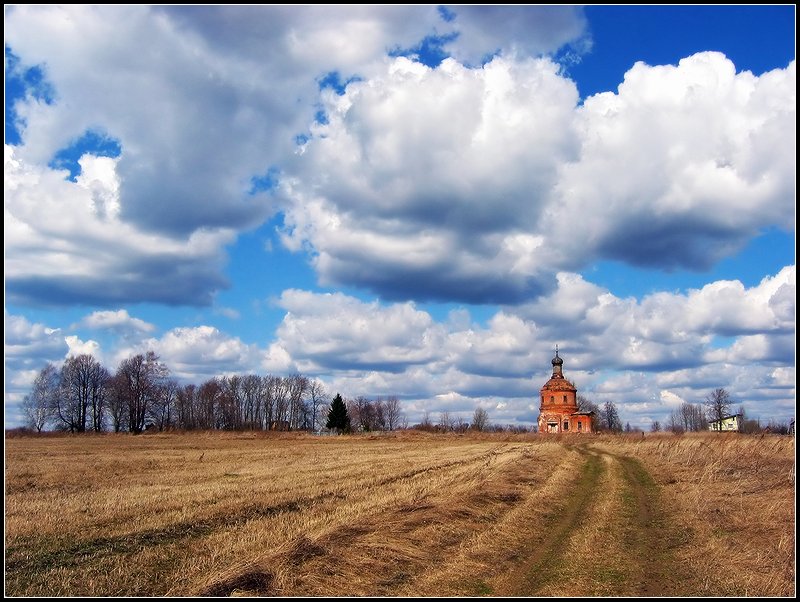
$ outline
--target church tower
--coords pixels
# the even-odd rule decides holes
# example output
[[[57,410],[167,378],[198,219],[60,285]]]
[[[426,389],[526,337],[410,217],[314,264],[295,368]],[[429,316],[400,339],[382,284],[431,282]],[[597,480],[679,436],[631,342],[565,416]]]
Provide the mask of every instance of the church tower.
[[[563,376],[563,360],[560,356],[556,345],[555,355],[551,362],[553,369],[552,376],[545,384],[540,391],[540,414],[538,422],[538,429],[540,433],[591,433],[592,412],[580,412],[577,403],[577,388]]]

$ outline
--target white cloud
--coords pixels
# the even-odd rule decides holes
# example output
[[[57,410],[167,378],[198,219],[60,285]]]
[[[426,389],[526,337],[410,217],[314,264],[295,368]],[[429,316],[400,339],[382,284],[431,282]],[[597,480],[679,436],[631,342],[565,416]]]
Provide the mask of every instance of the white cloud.
[[[601,405],[608,400],[616,403],[624,420],[640,426],[665,418],[680,402],[700,403],[713,388],[723,387],[754,416],[785,419],[794,411],[794,331],[789,332],[781,314],[772,314],[775,296],[794,289],[793,265],[749,288],[724,280],[685,294],[655,294],[640,300],[620,300],[608,292],[573,275],[561,274],[561,286],[577,293],[560,290],[533,304],[500,310],[481,328],[462,310],[440,322],[414,304],[369,302],[339,293],[326,294],[290,289],[274,302],[286,312],[272,339],[255,346],[209,325],[174,329],[131,345],[122,331],[101,350],[96,342],[16,316],[6,316],[7,357],[21,359],[7,364],[11,381],[21,383],[46,360],[58,361],[65,356],[65,339],[71,353],[87,352],[114,360],[108,366],[112,371],[121,359],[153,349],[180,380],[198,384],[211,377],[234,373],[289,374],[297,372],[323,379],[330,393],[338,392],[346,397],[398,395],[411,423],[418,422],[426,409],[435,421],[442,410],[468,421],[476,405],[488,408],[493,422],[534,421],[538,411],[538,391],[551,374],[552,345],[558,341],[566,375],[584,395]],[[755,316],[735,338],[716,338],[715,327],[727,333],[744,307]],[[717,302],[719,290],[728,291],[715,319],[706,319],[705,304]],[[550,320],[560,299],[569,303],[562,320]],[[667,315],[682,336],[672,336],[660,326]],[[16,386],[9,399],[21,398],[23,390]],[[38,350],[41,361],[22,360]],[[602,320],[596,318],[596,309],[604,312]],[[759,324],[762,331],[749,334]]]
[[[19,405],[28,392],[37,374],[48,362],[58,366],[64,357],[67,346],[62,333],[59,328],[53,328],[41,323],[32,322],[23,316],[9,314],[5,312],[4,318],[4,405],[6,426],[12,426],[22,424],[24,420]]]
[[[678,407],[686,402],[683,398],[668,390],[662,390],[660,393],[660,398],[663,403],[667,406],[674,407]]]
[[[239,338],[228,335],[211,326],[173,328],[159,338],[153,338],[143,341],[134,349],[126,351],[126,356],[133,352],[142,353],[152,349],[170,369],[173,376],[181,380],[199,383],[209,378],[236,373],[254,373],[259,372],[264,353],[255,346],[243,343]]]
[[[223,246],[233,239],[231,230],[198,230],[185,238],[174,238],[147,232],[121,220],[116,210],[117,190],[116,159],[83,156],[81,162],[92,167],[75,183],[63,179],[63,173],[27,164],[17,156],[18,147],[5,146],[5,197],[4,214],[6,238],[5,266],[8,298],[19,303],[30,301],[67,305],[79,301],[104,304],[146,300],[173,303],[206,304],[210,302],[210,289],[226,284],[220,274]]]
[[[547,213],[541,228],[552,234],[552,240],[570,240],[564,249],[576,266],[595,255],[644,266],[707,268],[770,225],[785,227],[793,222],[795,162],[795,63],[757,77],[750,72],[736,73],[733,63],[720,53],[706,52],[682,59],[678,66],[649,66],[639,62],[628,71],[617,93],[607,92],[586,99],[576,116],[582,139],[581,160],[563,165],[555,211]]]
[[[23,316],[5,313],[4,335],[6,366],[10,358],[22,360],[41,360],[46,361],[59,358],[65,348],[64,341],[59,329],[54,329],[40,323],[32,323]]]
[[[512,6],[465,5],[450,8],[455,15],[454,24],[460,35],[447,46],[458,60],[471,64],[479,64],[486,55],[495,51],[504,50],[526,55],[536,55],[555,51],[565,44],[572,42],[576,45],[575,52],[585,52],[590,44],[588,37],[583,37],[587,24],[581,8],[573,6],[541,6],[535,11],[521,11]]]
[[[209,304],[222,286],[226,245],[280,208],[285,211],[284,245],[309,253],[323,283],[354,285],[404,303],[365,302],[348,296],[285,291],[278,303],[287,312],[273,339],[255,346],[207,325],[171,330],[159,338],[137,339],[154,328],[123,310],[92,312],[81,325],[108,331],[109,343],[83,339],[63,324],[55,328],[6,314],[7,400],[20,400],[24,383],[46,363],[81,351],[118,359],[153,347],[178,377],[195,382],[227,372],[269,371],[317,373],[347,395],[400,393],[413,411],[491,407],[494,420],[533,415],[532,400],[549,373],[552,344],[561,342],[568,376],[598,401],[613,400],[629,415],[649,419],[681,399],[696,402],[711,388],[727,385],[741,401],[793,412],[796,298],[794,265],[748,289],[737,281],[715,281],[697,290],[622,299],[573,273],[601,257],[656,267],[706,268],[768,226],[793,227],[795,207],[795,63],[758,76],[740,72],[719,53],[699,53],[673,66],[633,65],[618,90],[590,97],[579,107],[577,89],[554,61],[529,56],[588,43],[580,7],[452,7],[453,21],[445,21],[436,6],[338,7],[91,7],[14,5],[6,9],[6,43],[25,66],[39,65],[54,92],[52,103],[30,97],[16,104],[23,144],[5,149],[6,292],[13,303],[94,303],[115,309],[130,301]],[[89,129],[114,138],[122,149],[118,158],[83,156],[74,183],[48,164]],[[481,328],[462,310],[441,323],[407,299],[502,301],[510,304]],[[386,50],[411,48],[434,34],[455,57],[432,69],[405,58],[386,59]],[[284,168],[280,199],[251,190],[253,177],[272,173]],[[351,82],[344,95],[317,88],[330,71]],[[310,124],[321,100],[328,122]],[[312,137],[298,150],[294,136],[306,133]]]
[[[81,340],[78,336],[70,335],[64,338],[68,348],[68,350],[65,355],[65,359],[71,356],[76,356],[85,354],[94,356],[94,357],[102,362],[103,358],[100,352],[100,344],[96,341],[90,339],[85,341]]]
[[[155,326],[143,320],[130,316],[125,308],[115,311],[96,311],[87,316],[81,321],[81,325],[91,328],[102,329],[107,329],[122,333],[132,331],[136,333],[147,333],[155,330]]]
[[[649,267],[703,269],[738,250],[767,226],[792,227],[794,212],[795,139],[795,64],[758,76],[736,72],[732,62],[719,53],[705,52],[684,59],[676,66],[633,65],[618,90],[589,97],[580,107],[576,88],[550,60],[500,56],[480,68],[468,68],[449,58],[435,70],[399,57],[370,79],[349,84],[343,96],[323,95],[328,123],[315,125],[283,184],[287,227],[283,241],[292,249],[309,248],[322,283],[365,287],[387,298],[519,302],[551,291],[558,271],[575,271],[603,258]]]
[[[16,104],[24,141],[6,161],[7,287],[13,300],[54,303],[143,301],[209,304],[214,290],[223,287],[224,248],[239,232],[262,223],[279,207],[268,192],[251,193],[252,179],[284,168],[285,245],[310,252],[322,282],[362,286],[386,298],[522,302],[554,290],[558,271],[575,271],[602,257],[644,266],[704,268],[739,248],[764,227],[793,223],[795,158],[795,64],[759,76],[739,72],[722,54],[709,52],[685,58],[676,66],[633,65],[618,91],[591,96],[579,107],[576,87],[552,61],[528,56],[586,42],[583,10],[575,7],[452,7],[450,22],[434,6],[340,7],[89,7],[16,5],[6,10],[6,42],[24,65],[40,65],[55,94],[51,104],[30,97]],[[44,166],[89,129],[117,139],[122,153],[117,159],[84,157],[77,183]],[[446,36],[460,33],[444,45],[456,55],[433,70],[404,58],[386,59],[387,50],[412,47],[428,35]],[[359,77],[341,97],[328,88],[321,93],[329,123],[310,125],[312,137],[294,160],[295,136],[307,132],[317,107],[320,80],[330,72]],[[484,66],[481,58],[500,49],[501,54]]]
[[[277,304],[288,311],[277,331],[282,347],[296,359],[303,358],[304,362],[297,364],[304,371],[343,368],[388,371],[401,371],[410,365],[426,363],[435,359],[444,337],[444,329],[434,323],[430,315],[415,308],[413,303],[396,304],[389,307],[381,307],[377,302],[365,303],[340,293],[330,294],[317,294],[296,290],[288,290],[283,293]]]
[[[343,96],[326,96],[328,124],[315,126],[315,137],[306,144],[292,171],[296,177],[283,182],[288,226],[284,239],[294,250],[307,242],[318,254],[314,264],[323,282],[353,284],[379,291],[387,297],[460,298],[471,301],[525,297],[539,292],[551,268],[548,261],[554,252],[534,230],[556,183],[558,165],[576,158],[579,141],[572,126],[573,110],[579,96],[573,83],[559,76],[557,66],[547,59],[517,60],[497,58],[480,69],[469,69],[449,59],[434,70],[400,57],[387,65],[386,72],[368,81],[351,83]]]
[[[722,362],[741,365],[752,365],[757,362],[774,363],[772,362],[787,363],[795,359],[796,342],[795,333],[788,335],[778,335],[768,336],[763,334],[738,337],[731,346],[721,349],[711,350],[706,355],[705,360],[711,362]]]
[[[538,336],[554,342],[563,341],[580,365],[614,369],[677,370],[708,362],[726,362],[739,363],[756,360],[787,362],[793,355],[788,343],[794,332],[793,308],[795,293],[795,266],[787,266],[774,276],[765,277],[757,286],[747,289],[739,281],[717,281],[685,294],[661,292],[646,296],[640,301],[633,298],[622,299],[574,274],[558,274],[559,288],[550,295],[532,303],[505,310],[540,325]],[[714,346],[715,337],[741,336],[733,345],[720,348]]]
[[[237,232],[259,225],[276,210],[269,192],[253,190],[253,178],[272,173],[294,150],[296,136],[306,132],[315,112],[320,80],[330,72],[369,79],[382,69],[388,50],[415,47],[424,37],[461,31],[452,48],[480,54],[497,51],[503,22],[514,21],[513,47],[528,52],[554,51],[586,28],[581,9],[554,7],[519,7],[482,11],[458,7],[456,22],[447,23],[435,6],[307,7],[253,6],[227,7],[67,6],[14,5],[6,10],[6,43],[23,67],[40,66],[53,93],[52,103],[30,96],[14,103],[23,143],[15,148],[12,181],[27,175],[26,184],[6,192],[6,224],[11,223],[9,293],[19,301],[117,303],[123,300],[208,304],[211,292],[226,285],[222,276],[223,248]],[[89,130],[117,141],[122,150],[118,159],[83,157],[78,183],[61,182],[65,174],[45,168],[58,152],[74,143]]]
[[[782,367],[774,369],[765,380],[767,386],[782,388],[790,388],[794,389],[796,382],[796,370],[794,366],[790,367]]]
[[[230,319],[237,320],[241,317],[241,313],[237,310],[233,308],[229,307],[218,306],[214,308],[214,313],[218,314]]]

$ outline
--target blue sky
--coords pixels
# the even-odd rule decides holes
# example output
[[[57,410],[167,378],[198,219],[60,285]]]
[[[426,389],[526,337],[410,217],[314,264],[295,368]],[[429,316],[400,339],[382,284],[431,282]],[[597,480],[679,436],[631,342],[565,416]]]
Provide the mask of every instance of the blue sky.
[[[468,418],[479,404],[499,424],[533,423],[555,343],[561,350],[566,375],[595,402],[615,401],[624,420],[646,429],[684,401],[701,402],[712,388],[725,387],[750,415],[785,420],[795,413],[795,6],[239,7],[5,6],[6,105],[5,154],[5,399],[7,427],[20,424],[19,404],[38,370],[73,353],[91,352],[112,370],[128,355],[153,348],[183,383],[234,373],[306,374],[323,381],[330,394],[401,397],[410,423],[445,411]]]

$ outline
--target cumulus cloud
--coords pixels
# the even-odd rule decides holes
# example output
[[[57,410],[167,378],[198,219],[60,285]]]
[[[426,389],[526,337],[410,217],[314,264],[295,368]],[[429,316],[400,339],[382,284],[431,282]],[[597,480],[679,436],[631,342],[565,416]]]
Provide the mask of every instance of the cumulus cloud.
[[[4,335],[6,366],[9,367],[9,360],[17,360],[29,363],[53,361],[59,358],[66,348],[63,336],[59,329],[51,328],[43,324],[31,322],[22,316],[5,313]]]
[[[341,293],[319,294],[296,290],[288,290],[283,293],[277,304],[288,311],[277,331],[279,342],[288,355],[305,360],[297,365],[305,372],[340,369],[375,370],[383,372],[401,371],[412,365],[426,363],[435,359],[444,339],[444,329],[435,323],[428,313],[416,309],[412,302],[383,307],[376,302],[366,303]]]
[[[110,369],[132,354],[154,350],[181,381],[199,383],[208,378],[232,373],[291,374],[297,372],[322,379],[330,392],[338,392],[347,397],[396,395],[403,400],[409,421],[418,421],[427,410],[434,420],[442,410],[468,421],[476,405],[489,408],[491,419],[498,422],[532,422],[538,412],[538,391],[551,374],[553,345],[558,342],[565,373],[581,393],[599,404],[613,400],[625,420],[637,426],[662,419],[680,402],[700,403],[713,388],[723,387],[753,414],[785,418],[791,414],[794,391],[794,335],[775,297],[794,296],[794,265],[749,288],[732,281],[713,282],[699,290],[623,300],[573,274],[559,274],[561,288],[534,304],[504,308],[480,327],[460,311],[439,321],[413,303],[366,301],[340,293],[328,294],[289,289],[273,302],[286,312],[272,339],[253,345],[209,325],[173,329],[160,336],[139,340],[132,346],[119,330],[116,339],[100,348],[98,342],[14,316],[6,316],[7,354],[13,382],[22,382],[48,361],[60,361],[69,353],[88,352],[111,361]],[[568,302],[563,321],[550,319],[560,300]],[[744,310],[754,315],[735,331],[731,326]],[[99,322],[125,321],[125,316],[112,312],[100,316]],[[677,336],[661,325],[665,320],[672,321]],[[37,354],[42,361],[12,361]],[[717,303],[721,316],[706,310]],[[724,304],[717,297],[720,290],[726,291]]]
[[[69,305],[78,302],[108,305],[131,301],[157,301],[169,304],[185,303],[202,305],[211,303],[211,290],[227,285],[220,273],[222,264],[221,249],[234,238],[231,230],[198,230],[185,238],[174,238],[142,230],[122,220],[117,211],[118,176],[115,159],[85,155],[80,163],[87,168],[75,182],[66,180],[63,173],[29,164],[17,156],[18,147],[5,146],[4,196],[6,289],[10,300],[19,303]]]
[[[684,403],[686,403],[686,401],[678,395],[668,390],[662,390],[660,393],[660,398],[663,403],[668,406],[674,407],[678,407]]]
[[[41,65],[53,98],[29,95],[14,104],[22,139],[6,166],[12,235],[7,244],[15,273],[8,289],[16,301],[115,304],[124,300],[204,304],[223,286],[224,246],[280,209],[285,213],[283,239],[288,248],[308,252],[322,282],[362,287],[389,299],[521,303],[556,290],[556,272],[578,270],[603,257],[658,268],[706,269],[768,226],[793,223],[795,147],[795,64],[763,74],[741,73],[720,53],[700,53],[667,66],[633,65],[617,91],[591,96],[580,106],[576,87],[551,59],[530,57],[586,42],[583,10],[573,7],[146,7],[14,6],[6,10],[6,42],[23,65]],[[62,182],[65,174],[46,167],[58,152],[76,143],[89,130],[118,142],[118,158],[84,156],[77,182]],[[452,56],[433,69],[402,56],[389,60],[386,53],[409,47],[433,35]],[[322,84],[331,73],[350,83],[341,95]],[[72,219],[52,201],[63,197],[80,208]],[[50,223],[37,224],[33,216],[54,216]]]
[[[23,316],[6,313],[4,315],[4,387],[6,424],[22,424],[22,416],[18,405],[29,391],[35,377],[47,363],[59,364],[68,348],[62,331],[37,322],[32,322]]]
[[[503,50],[507,52],[533,56],[553,52],[568,43],[574,45],[573,53],[579,55],[591,48],[591,41],[585,33],[587,23],[581,7],[569,6],[541,6],[535,11],[521,11],[512,6],[465,5],[448,7],[453,16],[453,24],[459,35],[446,45],[456,59],[467,64],[479,64],[489,54]]]
[[[368,303],[346,295],[286,291],[278,304],[288,311],[268,352],[276,367],[290,367],[317,375],[338,374],[327,382],[346,395],[398,395],[413,402],[414,411],[454,409],[465,400],[506,400],[508,415],[523,414],[550,374],[553,345],[559,342],[568,376],[582,392],[599,402],[614,401],[634,419],[657,419],[678,399],[698,403],[711,388],[728,387],[743,401],[759,399],[767,381],[782,390],[775,397],[785,396],[785,373],[768,365],[786,367],[793,363],[793,330],[779,311],[775,313],[775,296],[794,295],[794,266],[789,266],[750,289],[737,282],[719,281],[685,294],[655,294],[640,300],[622,299],[574,274],[559,274],[560,287],[550,296],[530,305],[505,308],[480,328],[467,319],[439,321],[409,303],[390,304]],[[729,290],[726,304],[720,304],[714,291]],[[734,327],[741,313],[750,312],[751,318]],[[550,319],[555,313],[564,316],[564,321]],[[707,309],[719,303],[717,315]],[[569,301],[561,313],[560,301]]]
[[[155,326],[143,320],[130,316],[126,310],[121,309],[116,311],[96,311],[87,316],[81,321],[81,325],[86,327],[100,329],[107,329],[122,333],[130,332],[139,333],[148,333],[155,330]]]
[[[616,259],[633,265],[664,268],[705,269],[737,249],[767,226],[785,227],[794,221],[795,142],[795,64],[757,76],[749,72],[737,73],[734,64],[721,53],[705,52],[682,59],[677,66],[650,66],[638,62],[627,73],[617,92],[608,92],[589,97],[575,113],[582,140],[580,161],[565,164],[559,178],[559,192],[542,225],[555,239],[571,241],[564,249],[565,261],[577,266],[594,256]]]
[[[382,69],[388,52],[413,47],[428,36],[444,36],[455,50],[482,55],[500,50],[502,23],[516,23],[511,43],[520,52],[550,52],[583,32],[585,25],[581,9],[554,7],[519,7],[488,11],[454,8],[457,19],[448,21],[435,6],[261,7],[32,6],[16,5],[6,9],[6,45],[14,54],[16,68],[40,67],[50,95],[30,95],[15,101],[12,111],[23,142],[15,148],[14,179],[29,175],[26,190],[12,190],[11,217],[17,232],[33,233],[33,242],[26,246],[17,236],[6,242],[17,270],[9,288],[16,300],[41,302],[114,304],[123,300],[208,304],[210,293],[226,284],[221,275],[223,248],[237,232],[258,226],[277,209],[269,190],[271,176],[293,152],[296,137],[305,133],[317,109],[319,84],[331,73],[368,80]],[[56,183],[66,175],[46,168],[59,152],[76,145],[89,131],[116,143],[121,153],[115,158],[81,159],[79,183]],[[72,214],[52,204],[55,197],[90,206]],[[37,224],[28,213],[52,217],[51,224]],[[531,26],[523,37],[523,22]]]
[[[348,85],[344,96],[326,95],[327,123],[315,126],[313,139],[306,143],[293,168],[294,177],[282,182],[287,200],[285,237],[292,249],[308,242],[317,254],[314,264],[323,282],[352,284],[371,289],[389,298],[463,299],[474,303],[539,295],[548,283],[552,250],[535,228],[555,184],[559,164],[577,158],[579,141],[572,127],[573,109],[579,96],[573,83],[559,76],[557,66],[548,59],[513,60],[499,57],[479,69],[468,69],[450,58],[434,69],[401,57],[389,64],[384,75]]]
[[[594,95],[579,106],[576,87],[551,60],[501,56],[472,69],[450,58],[434,69],[400,57],[368,80],[350,83],[342,96],[329,91],[323,97],[327,122],[315,124],[282,183],[286,217],[285,242],[290,249],[306,248],[314,253],[313,263],[323,283],[361,286],[390,299],[428,299],[518,303],[555,290],[554,273],[582,269],[599,259],[615,259],[635,266],[705,270],[768,227],[793,224],[795,157],[795,64],[757,76],[749,72],[737,73],[732,62],[718,52],[704,52],[681,60],[677,66],[634,65],[617,91]]]
[[[90,339],[85,341],[74,335],[69,335],[64,339],[67,345],[68,349],[64,357],[67,358],[72,356],[87,355],[91,355],[101,361],[104,359],[101,355],[101,348],[98,342]]]
[[[152,338],[142,341],[136,348],[123,350],[122,356],[126,357],[132,353],[143,353],[150,350],[154,351],[169,367],[173,376],[181,380],[199,383],[206,379],[233,373],[252,373],[259,372],[264,353],[257,346],[245,344],[241,339],[229,335],[211,326],[174,328],[158,338]]]
[[[5,149],[6,292],[16,304],[95,304],[103,307],[72,327],[53,328],[6,314],[7,399],[19,399],[20,387],[47,361],[61,361],[68,353],[88,352],[117,360],[152,347],[180,378],[196,382],[222,373],[256,371],[317,374],[347,394],[400,394],[413,409],[465,411],[478,402],[501,418],[529,416],[532,399],[548,375],[552,344],[561,343],[569,376],[598,401],[618,401],[630,415],[649,419],[678,399],[697,401],[705,389],[729,385],[737,400],[793,409],[795,268],[791,265],[753,287],[722,279],[691,291],[623,299],[574,273],[602,258],[662,269],[706,269],[767,227],[794,224],[796,63],[764,74],[741,72],[719,52],[699,53],[672,65],[634,64],[618,89],[581,100],[557,60],[536,56],[572,46],[577,53],[590,44],[580,7],[391,7],[92,7],[15,5],[6,8],[6,44],[14,54],[13,69],[40,66],[43,85],[10,107],[22,143]],[[225,247],[278,211],[283,211],[282,241],[287,248],[308,254],[323,284],[356,286],[378,294],[382,302],[289,289],[276,303],[287,313],[272,339],[255,346],[205,324],[155,335],[153,326],[117,308],[128,302],[211,305],[224,279]],[[507,305],[482,327],[460,311],[440,323],[416,303],[429,299]],[[72,180],[56,160],[89,131],[119,146],[118,157],[82,154]],[[431,68],[404,56],[426,39],[452,57]],[[99,343],[75,327],[105,331]]]
[[[793,304],[796,291],[795,266],[787,266],[774,276],[767,276],[758,285],[748,289],[738,281],[717,281],[684,294],[660,292],[645,296],[639,301],[634,298],[622,299],[574,274],[562,273],[558,275],[559,288],[551,295],[529,304],[506,309],[537,324],[547,324],[540,334],[552,340],[568,341],[580,366],[590,365],[595,367],[675,371],[708,361],[728,361],[739,364],[742,360],[788,361],[791,352],[783,341],[792,338],[794,331]],[[715,348],[713,344],[718,337],[739,337],[731,347]],[[752,341],[771,341],[757,346]]]

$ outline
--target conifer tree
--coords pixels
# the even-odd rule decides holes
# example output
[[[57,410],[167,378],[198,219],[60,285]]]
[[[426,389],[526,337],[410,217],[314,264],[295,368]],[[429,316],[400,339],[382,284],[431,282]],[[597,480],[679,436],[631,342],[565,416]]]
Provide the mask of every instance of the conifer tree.
[[[340,394],[337,393],[331,404],[326,425],[327,428],[334,429],[338,432],[350,432],[350,419],[347,410],[347,408]]]

